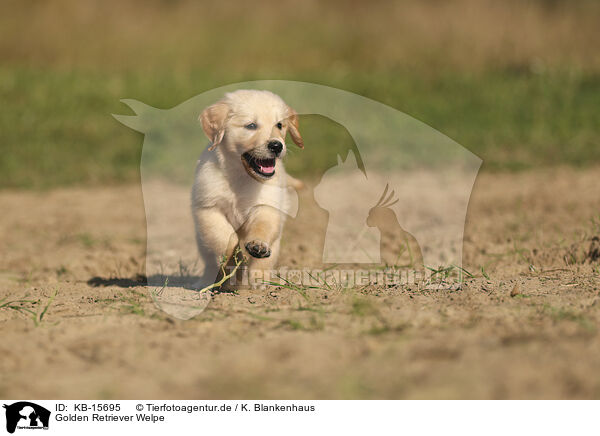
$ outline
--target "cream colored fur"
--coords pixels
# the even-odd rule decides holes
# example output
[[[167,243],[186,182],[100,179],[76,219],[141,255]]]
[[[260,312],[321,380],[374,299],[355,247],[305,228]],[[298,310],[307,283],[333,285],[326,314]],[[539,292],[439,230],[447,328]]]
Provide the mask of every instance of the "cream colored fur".
[[[279,253],[281,235],[285,219],[285,209],[289,207],[288,186],[300,188],[303,183],[287,175],[282,161],[287,149],[285,139],[288,132],[295,143],[302,148],[303,144],[298,128],[298,115],[278,96],[268,91],[240,90],[227,95],[220,101],[205,109],[199,118],[211,144],[202,154],[197,164],[195,180],[192,192],[192,209],[199,252],[206,266],[203,282],[214,282],[217,278],[220,265],[225,258],[230,266],[233,262],[232,256],[237,247],[248,260],[246,272],[250,281],[247,285],[240,283],[243,274],[238,274],[237,283],[230,287],[260,287],[262,282],[270,280],[269,271],[274,269]],[[255,171],[249,162],[268,162],[275,157],[275,173],[270,177],[266,177]],[[268,146],[278,140],[283,147],[277,157]]]

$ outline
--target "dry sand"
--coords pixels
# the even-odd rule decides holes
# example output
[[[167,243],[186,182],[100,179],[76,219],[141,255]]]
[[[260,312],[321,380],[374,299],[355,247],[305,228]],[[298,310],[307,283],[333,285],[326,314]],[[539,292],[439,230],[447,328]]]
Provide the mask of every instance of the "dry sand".
[[[284,288],[216,294],[205,311],[188,322],[175,319],[156,308],[144,284],[146,227],[140,186],[72,188],[44,192],[0,191],[0,299],[6,298],[2,304],[20,299],[37,301],[12,304],[36,312],[37,322],[28,311],[0,307],[0,396],[6,398],[190,398],[600,398],[600,282],[599,243],[592,238],[600,235],[599,170],[594,170],[557,169],[515,174],[482,174],[477,180],[469,208],[464,245],[464,267],[476,277],[466,279],[460,290],[431,290],[418,284],[396,287],[373,285],[350,289],[309,289],[305,294]],[[281,262],[291,267],[303,266],[320,253],[307,235],[328,219],[306,192],[301,195],[301,214],[287,226]]]

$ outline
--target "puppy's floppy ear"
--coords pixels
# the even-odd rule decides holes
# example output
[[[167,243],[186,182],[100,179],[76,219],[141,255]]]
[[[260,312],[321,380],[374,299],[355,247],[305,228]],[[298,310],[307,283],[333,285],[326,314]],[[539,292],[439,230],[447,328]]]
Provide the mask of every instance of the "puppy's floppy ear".
[[[208,150],[213,150],[223,139],[225,131],[225,121],[229,113],[229,107],[227,103],[223,102],[218,102],[206,108],[200,115],[199,120],[201,121],[204,132],[212,143]]]
[[[289,130],[290,135],[295,144],[300,148],[304,148],[303,140],[300,134],[299,129],[298,115],[295,110],[294,110],[288,106],[288,116],[287,118]]]

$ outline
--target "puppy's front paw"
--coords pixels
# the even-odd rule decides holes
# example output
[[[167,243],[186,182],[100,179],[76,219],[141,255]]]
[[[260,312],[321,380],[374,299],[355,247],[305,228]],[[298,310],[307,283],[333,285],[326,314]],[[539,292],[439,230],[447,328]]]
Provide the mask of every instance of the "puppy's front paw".
[[[245,247],[250,254],[252,256],[256,258],[265,258],[270,257],[271,251],[267,243],[257,240],[253,240],[246,243]]]

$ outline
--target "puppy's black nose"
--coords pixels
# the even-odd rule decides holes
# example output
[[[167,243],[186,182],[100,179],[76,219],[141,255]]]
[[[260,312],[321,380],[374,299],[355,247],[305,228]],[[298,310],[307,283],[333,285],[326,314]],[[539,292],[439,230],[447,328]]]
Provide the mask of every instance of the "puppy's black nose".
[[[283,145],[280,141],[276,140],[272,140],[268,142],[267,147],[270,151],[277,155],[281,153],[283,149]]]

